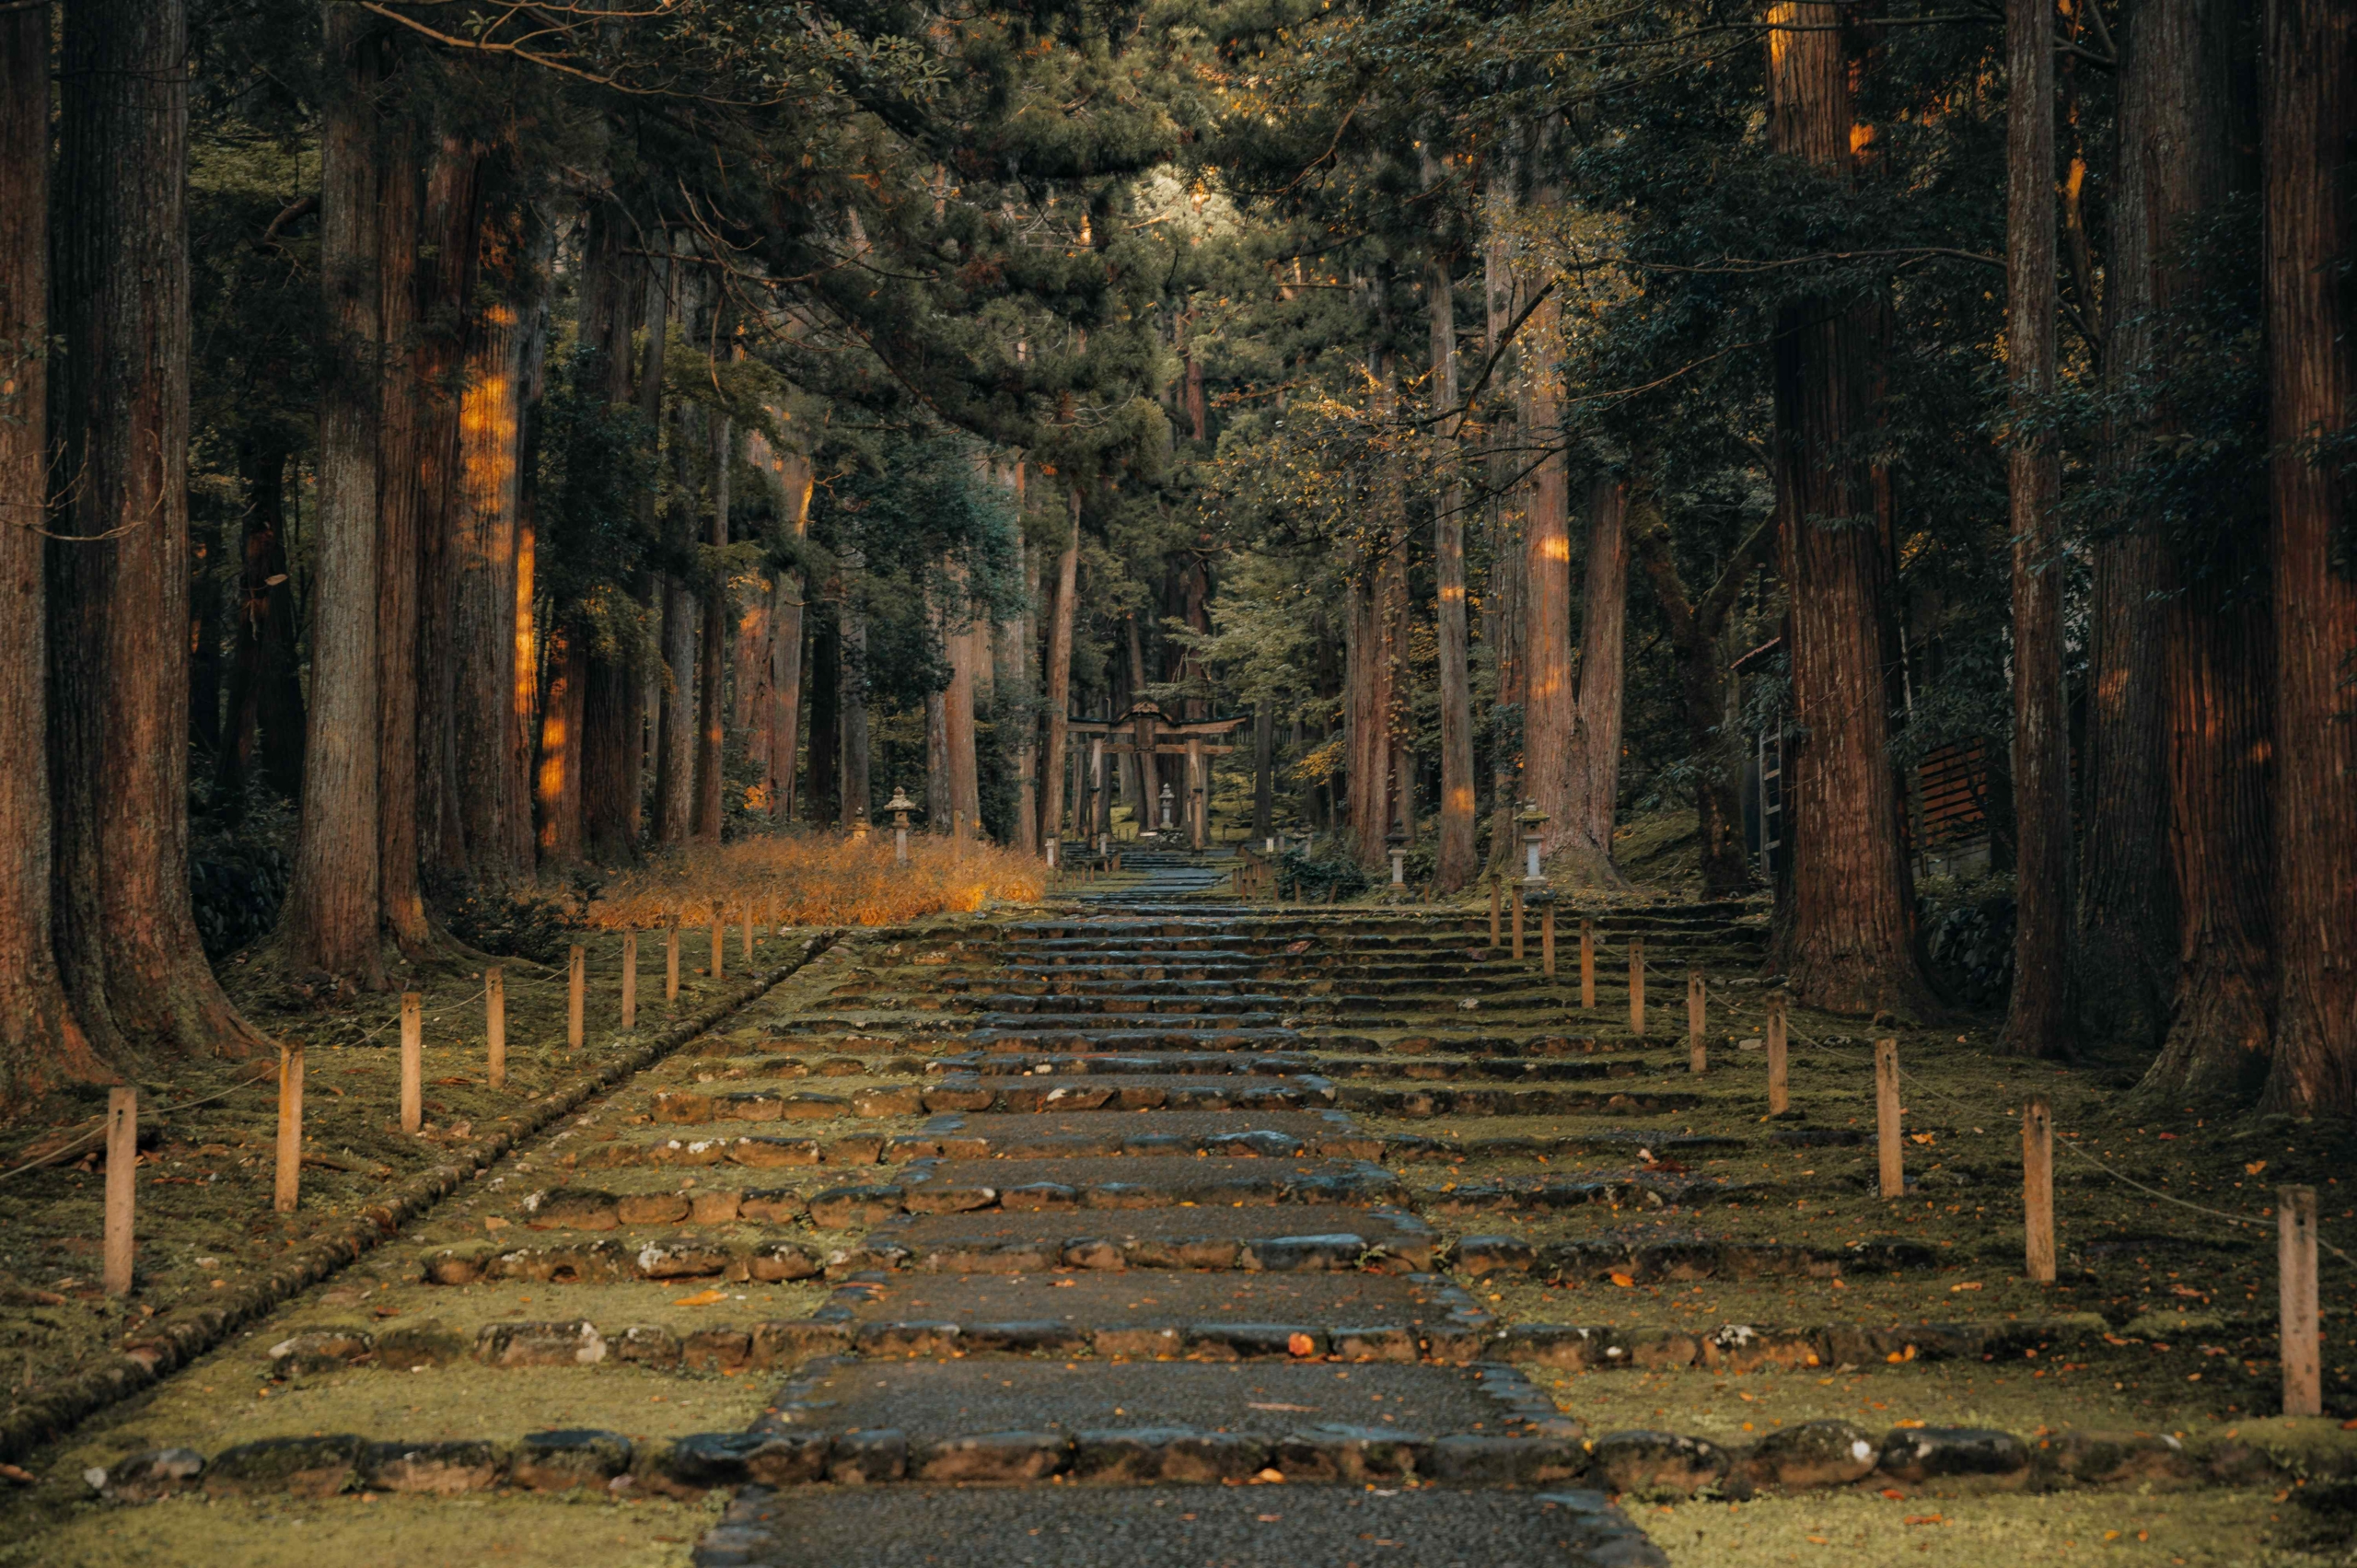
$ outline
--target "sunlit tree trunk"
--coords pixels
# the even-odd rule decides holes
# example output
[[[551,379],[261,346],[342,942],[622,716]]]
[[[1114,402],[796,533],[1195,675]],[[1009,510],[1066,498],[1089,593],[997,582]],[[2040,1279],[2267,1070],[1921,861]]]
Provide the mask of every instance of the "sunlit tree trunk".
[[[375,231],[379,192],[377,95],[382,86],[384,43],[358,7],[329,0],[322,8],[329,92],[321,140],[320,272],[326,350],[322,356],[308,739],[299,839],[281,924],[296,968],[351,977],[373,990],[385,983],[377,942],[380,911],[378,640],[380,616],[377,443],[383,385],[382,284]]]
[[[1054,595],[1051,607],[1042,684],[1045,718],[1041,777],[1039,831],[1042,838],[1057,832],[1062,796],[1062,781],[1067,751],[1072,655],[1076,612],[1077,579],[1083,499],[1077,488],[1067,488],[1070,534],[1058,554]]]
[[[1577,695],[1571,633],[1568,482],[1564,454],[1558,448],[1539,454],[1534,447],[1560,448],[1562,438],[1555,355],[1560,350],[1560,308],[1555,295],[1541,300],[1522,330],[1527,347],[1519,435],[1525,446],[1522,466],[1536,462],[1527,496],[1522,554],[1523,796],[1549,818],[1541,830],[1542,854],[1550,855],[1572,842],[1574,809],[1573,760],[1577,721]]]
[[[2357,528],[2351,526],[2352,490],[2342,464],[2357,400],[2356,317],[2345,272],[2352,249],[2352,149],[2357,149],[2357,29],[2347,7],[2331,0],[2269,0],[2263,46],[2266,331],[2270,348],[2273,576],[2278,689],[2274,889],[2281,978],[2274,1060],[2263,1103],[2272,1110],[2347,1120],[2357,1109]]]
[[[978,675],[988,656],[982,646],[983,630],[969,598],[966,576],[962,567],[951,572],[952,596],[948,610],[951,626],[946,647],[951,673],[950,683],[943,694],[946,795],[944,819],[929,825],[937,832],[950,832],[956,825],[946,813],[962,813],[969,833],[978,830],[980,806],[976,723],[976,691]]]
[[[1465,486],[1455,478],[1457,421],[1434,427],[1434,463],[1450,476],[1435,504],[1434,530],[1435,609],[1441,759],[1441,780],[1434,885],[1441,893],[1457,891],[1475,873],[1475,789],[1464,528],[1468,499]],[[1459,397],[1453,285],[1446,262],[1435,257],[1428,265],[1426,302],[1431,326],[1431,397],[1437,412],[1453,410]]]
[[[1526,682],[1523,652],[1524,582],[1521,493],[1510,482],[1520,470],[1520,398],[1510,412],[1503,411],[1492,425],[1485,467],[1492,497],[1488,508],[1490,569],[1482,616],[1496,682],[1492,716],[1492,840],[1486,865],[1491,876],[1508,872],[1517,853],[1514,819],[1519,796]],[[1510,237],[1493,226],[1484,247],[1484,343],[1494,386],[1520,387],[1519,357],[1505,335],[1518,308]],[[1502,175],[1492,181],[1488,201],[1502,213],[1514,203],[1512,180]]]
[[[184,204],[188,155],[188,34],[182,0],[89,0],[64,12],[53,236],[53,332],[63,351],[50,365],[54,468],[66,502],[46,551],[52,839],[52,940],[75,1017],[99,1051],[242,1051],[261,1044],[218,989],[201,947],[190,900],[188,868],[188,612],[189,285]]]
[[[11,238],[0,250],[0,643],[10,654],[0,665],[0,751],[16,761],[0,769],[0,840],[10,851],[0,862],[0,1110],[16,1111],[63,1082],[93,1080],[105,1073],[69,1006],[52,946],[52,823],[48,770],[41,764],[47,734],[45,600],[41,522],[47,511],[47,457],[48,222],[50,17],[46,6],[0,13],[0,231]]]
[[[1772,354],[1774,417],[1772,460],[1785,583],[1792,599],[1790,647],[1795,718],[1804,734],[1787,765],[1794,865],[1790,918],[1780,936],[1795,999],[1837,1013],[1919,1007],[1928,997],[1915,958],[1912,891],[1899,844],[1899,801],[1886,750],[1888,733],[1886,629],[1894,567],[1874,477],[1854,450],[1874,424],[1883,310],[1877,301],[1813,296],[1779,307]],[[1828,0],[1780,0],[1768,13],[1769,139],[1773,151],[1845,179],[1866,138],[1853,121],[1842,8]]]
[[[2053,0],[2008,0],[2007,365],[2013,413],[2020,423],[2008,453],[2012,590],[2014,735],[2012,751],[2016,845],[2014,971],[2003,1042],[2013,1053],[2045,1056],[2062,1052],[2071,1025],[2069,943],[2073,912],[2070,768],[2061,597],[2063,567],[2053,511],[2061,496],[2061,459],[2050,437],[2030,433],[2054,387],[2058,303]]]
[[[560,624],[551,629],[544,650],[551,673],[540,708],[535,794],[538,860],[544,865],[563,865],[578,861],[582,853],[582,778],[585,761],[582,751],[589,662],[576,629]]]
[[[854,545],[846,545],[838,553],[842,567],[838,593],[838,645],[839,796],[842,826],[847,830],[859,820],[868,819],[872,808],[869,718],[867,703],[867,625],[860,597],[863,590],[864,553]]]
[[[421,318],[416,363],[419,384],[425,395],[421,442],[422,525],[418,648],[417,777],[420,850],[425,865],[447,878],[469,876],[464,799],[458,774],[459,679],[458,593],[464,551],[459,535],[464,491],[459,429],[465,358],[481,247],[481,151],[453,134],[440,138],[426,174],[418,292]]]
[[[1569,768],[1563,875],[1575,884],[1626,887],[1611,858],[1622,745],[1629,554],[1627,533],[1628,485],[1609,475],[1597,478],[1591,486],[1583,608],[1582,642]]]

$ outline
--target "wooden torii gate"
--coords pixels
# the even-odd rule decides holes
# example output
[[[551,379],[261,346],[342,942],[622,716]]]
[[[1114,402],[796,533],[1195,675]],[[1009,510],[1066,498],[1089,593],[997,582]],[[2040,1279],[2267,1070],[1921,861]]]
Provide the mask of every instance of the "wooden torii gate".
[[[1071,718],[1070,732],[1090,737],[1088,770],[1085,783],[1076,783],[1074,796],[1086,797],[1075,819],[1092,825],[1091,837],[1109,830],[1109,798],[1105,773],[1105,760],[1109,753],[1185,757],[1184,828],[1192,849],[1205,849],[1208,836],[1208,758],[1237,749],[1225,740],[1250,715],[1199,720],[1173,719],[1151,701],[1140,700],[1112,718]],[[1140,802],[1141,822],[1150,819],[1157,803]]]

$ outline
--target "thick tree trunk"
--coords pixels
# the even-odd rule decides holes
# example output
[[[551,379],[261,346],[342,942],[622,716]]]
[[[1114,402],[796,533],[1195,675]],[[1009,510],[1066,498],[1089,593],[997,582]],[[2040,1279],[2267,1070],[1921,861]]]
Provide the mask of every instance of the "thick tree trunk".
[[[583,852],[593,862],[609,865],[627,863],[637,855],[644,682],[630,660],[602,653],[593,645],[585,649],[579,750],[580,835]],[[632,404],[636,378],[632,343],[650,292],[644,264],[629,253],[633,238],[632,226],[615,203],[600,202],[591,206],[585,247],[581,340],[591,354],[585,377],[600,391],[609,409]],[[652,507],[651,485],[639,504]],[[649,354],[661,352],[650,338]]]
[[[1062,780],[1067,750],[1072,656],[1076,610],[1077,579],[1083,499],[1076,489],[1067,490],[1070,533],[1058,556],[1054,596],[1051,610],[1042,683],[1046,722],[1044,753],[1040,774],[1048,786],[1040,790],[1040,838],[1058,832]]]
[[[575,628],[559,626],[549,635],[545,655],[551,673],[540,709],[535,793],[538,862],[544,865],[569,865],[580,860],[583,849],[583,749],[590,661]]]
[[[0,770],[0,842],[11,847],[0,865],[0,1112],[17,1112],[62,1082],[95,1080],[106,1074],[69,1006],[52,946],[52,812],[47,768],[41,765],[47,733],[45,600],[41,523],[47,512],[47,430],[48,246],[50,18],[46,6],[0,13],[0,231],[11,238],[0,250],[0,645],[10,652],[0,667],[0,751],[15,761]]]
[[[804,584],[799,570],[773,569],[769,600],[766,674],[763,681],[767,708],[758,726],[763,741],[764,783],[770,797],[772,821],[782,825],[794,816],[795,777],[804,678]],[[809,457],[796,450],[774,448],[759,431],[747,433],[748,457],[753,466],[770,474],[778,490],[781,528],[796,542],[807,539],[813,473]]]
[[[2008,455],[2012,580],[2016,917],[2014,979],[2003,1043],[2015,1054],[2051,1056],[2063,1051],[2072,1019],[2068,944],[2073,912],[2069,737],[2063,671],[2062,563],[2053,511],[2060,499],[2061,459],[2049,436],[2029,433],[2054,388],[2058,307],[2053,0],[2008,0],[2007,366],[2015,430]]]
[[[710,511],[706,541],[716,553],[703,596],[697,714],[698,723],[691,837],[716,845],[722,838],[725,676],[728,656],[729,587],[726,572],[718,564],[717,554],[729,543],[730,460],[734,447],[732,421],[715,411],[708,412]]]
[[[184,202],[188,150],[188,37],[183,0],[88,0],[65,13],[56,190],[73,194],[54,214],[54,334],[64,342],[51,381],[58,474],[72,476],[71,502],[49,547],[48,614],[53,839],[52,937],[74,1014],[98,1050],[244,1051],[262,1044],[219,991],[201,948],[190,900],[187,849],[188,598],[189,295]]]
[[[1563,453],[1553,449],[1539,458],[1527,492],[1522,555],[1523,796],[1549,818],[1541,829],[1543,855],[1550,856],[1572,842],[1575,809],[1573,759],[1577,722],[1577,693],[1571,637],[1568,480]],[[1551,348],[1560,342],[1560,307],[1551,293],[1532,313],[1523,330],[1533,353],[1527,357],[1520,437],[1528,446],[1560,447],[1560,413]]]
[[[1561,870],[1574,885],[1626,888],[1611,859],[1622,746],[1629,553],[1627,535],[1628,484],[1613,476],[1603,476],[1591,485],[1578,687],[1569,765],[1568,827],[1562,847],[1569,858]]]
[[[469,876],[463,796],[458,773],[459,659],[457,605],[462,553],[459,533],[463,489],[459,429],[464,366],[481,248],[482,202],[480,149],[447,134],[437,146],[426,176],[418,297],[422,308],[417,371],[426,399],[422,447],[423,531],[420,573],[417,775],[420,848],[425,865],[446,878]]]
[[[1387,729],[1391,665],[1384,646],[1383,591],[1386,556],[1364,562],[1350,574],[1343,610],[1345,645],[1343,696],[1344,750],[1342,771],[1349,853],[1353,860],[1371,866],[1384,862],[1390,746]]]
[[[1486,864],[1490,877],[1510,873],[1518,852],[1514,820],[1520,795],[1526,689],[1522,628],[1526,598],[1521,532],[1523,493],[1510,483],[1519,463],[1521,397],[1515,399],[1513,413],[1501,415],[1491,433],[1485,467],[1492,497],[1488,513],[1491,568],[1483,606],[1484,624],[1494,633],[1489,645],[1496,680],[1492,722],[1491,843]],[[1507,233],[1492,230],[1484,246],[1485,350],[1492,364],[1492,378],[1502,386],[1522,386],[1518,354],[1505,335],[1517,308],[1517,281],[1511,264],[1513,241]],[[1514,203],[1514,185],[1503,172],[1492,179],[1490,193],[1492,209],[1504,214]]]
[[[1882,310],[1875,301],[1800,298],[1779,308],[1773,358],[1773,469],[1784,576],[1792,600],[1790,651],[1796,721],[1805,734],[1787,767],[1794,868],[1790,919],[1782,939],[1794,999],[1827,1011],[1861,1014],[1885,1007],[1916,1008],[1928,999],[1915,957],[1912,890],[1899,843],[1898,797],[1886,751],[1888,732],[1885,631],[1892,574],[1892,542],[1884,535],[1875,478],[1853,452],[1874,422]],[[1853,127],[1841,8],[1827,0],[1803,0],[1776,13],[1788,25],[1768,32],[1771,147],[1841,177],[1852,168]]]
[[[320,273],[326,348],[322,357],[308,740],[299,842],[281,923],[290,959],[300,970],[353,977],[371,990],[385,984],[377,939],[380,914],[378,633],[380,616],[377,438],[383,386],[382,293],[374,225],[377,215],[379,122],[374,101],[382,83],[382,43],[357,7],[331,2],[322,6],[329,96],[321,138]]]
[[[840,764],[839,760],[840,717],[838,707],[841,666],[838,633],[823,613],[812,622],[808,686],[810,696],[809,743],[807,762],[806,819],[817,826],[839,820]]]
[[[529,821],[517,822],[518,787],[514,778],[520,560],[522,550],[520,464],[536,306],[528,294],[535,238],[529,208],[507,202],[482,226],[480,273],[488,298],[470,323],[465,353],[450,534],[454,574],[450,645],[456,675],[452,684],[452,752],[466,875],[485,885],[505,885],[517,876],[517,840],[530,843]]]
[[[842,573],[838,596],[839,631],[838,637],[839,794],[842,826],[848,830],[858,820],[869,819],[872,807],[870,772],[870,732],[866,696],[867,630],[865,617],[858,597],[863,588],[864,555],[854,545],[841,552]]]
[[[541,241],[533,255],[534,302],[528,316],[519,438],[516,464],[518,479],[513,625],[514,658],[509,693],[510,714],[507,780],[510,802],[506,849],[508,876],[528,881],[534,873],[537,842],[534,797],[543,635],[539,621],[537,523],[540,409],[543,395],[550,316],[545,285],[552,258],[554,229],[545,214],[535,211],[536,231]]]
[[[2269,1109],[2346,1119],[2357,1111],[2357,534],[2350,529],[2351,486],[2339,462],[2318,450],[2344,441],[2357,410],[2356,314],[2343,276],[2352,243],[2351,148],[2357,148],[2357,34],[2347,8],[2329,0],[2270,0],[2264,33],[2265,291],[2270,353],[2273,573],[2279,700],[2276,807],[2276,934],[2282,967],[2275,1056],[2263,1103]]]
[[[1434,884],[1440,893],[1455,892],[1470,879],[1476,869],[1475,824],[1476,802],[1464,538],[1467,490],[1455,477],[1457,421],[1436,430],[1434,461],[1451,475],[1434,506],[1435,607],[1441,758],[1441,781]],[[1459,398],[1453,285],[1445,262],[1435,257],[1427,267],[1426,303],[1431,324],[1432,401],[1440,412],[1454,408]]]
[[[427,431],[426,391],[419,377],[418,258],[423,192],[416,125],[405,118],[388,126],[376,219],[382,350],[377,478],[378,614],[377,632],[379,898],[382,923],[406,956],[422,956],[433,941],[421,888],[418,746],[421,547],[424,529],[423,442]]]
[[[947,812],[961,813],[970,834],[979,830],[980,803],[976,723],[976,689],[979,673],[987,656],[981,645],[983,630],[968,596],[965,574],[961,568],[950,575],[954,588],[949,612],[957,628],[946,636],[951,679],[944,696],[944,732]],[[944,820],[931,825],[936,832],[950,832],[956,824],[945,815]]]
[[[668,847],[685,842],[689,834],[694,745],[691,714],[695,687],[697,604],[683,580],[668,572],[661,578],[661,648],[664,666],[657,716],[653,837],[657,845]]]
[[[1161,778],[1157,755],[1132,751],[1129,754],[1135,790],[1133,796],[1133,824],[1141,832],[1154,826],[1158,819],[1157,806]],[[1147,668],[1140,627],[1135,615],[1124,616],[1128,666],[1132,679],[1133,700],[1142,699]]]
[[[2207,539],[2159,541],[2169,852],[2179,914],[2168,1031],[2134,1098],[2157,1109],[2247,1102],[2259,1091],[2270,1069],[2276,975],[2271,891],[2253,868],[2273,865],[2267,778],[2275,738],[2271,710],[2274,637],[2268,604],[2241,585],[2267,580],[2269,541],[2262,528],[2230,519]],[[2257,174],[2247,159],[2248,106],[2237,93],[2245,39],[2240,9],[2221,0],[2156,0],[2137,9],[2129,44],[2130,89],[2142,100],[2143,155],[2154,159],[2145,188],[2151,312],[2186,307],[2213,284],[2186,245]],[[2147,439],[2173,440],[2180,418],[2170,406],[2176,342],[2150,343],[2147,377],[2161,389]]]

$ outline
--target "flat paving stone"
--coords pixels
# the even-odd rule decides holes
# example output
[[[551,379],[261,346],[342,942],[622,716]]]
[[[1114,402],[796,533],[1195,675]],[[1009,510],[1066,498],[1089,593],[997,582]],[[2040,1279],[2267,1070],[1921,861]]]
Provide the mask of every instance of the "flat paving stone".
[[[1108,1364],[970,1359],[942,1362],[853,1362],[819,1379],[790,1385],[791,1397],[780,1405],[780,1420],[797,1428],[838,1431],[897,1428],[917,1441],[958,1434],[1023,1430],[1075,1431],[1178,1426],[1274,1438],[1322,1423],[1374,1427],[1432,1437],[1462,1433],[1506,1434],[1511,1421],[1506,1407],[1482,1391],[1478,1375],[1462,1368],[1424,1365],[1358,1365],[1137,1361]]]
[[[1050,1320],[1086,1327],[1175,1322],[1296,1322],[1325,1326],[1444,1323],[1463,1294],[1450,1286],[1422,1283],[1398,1276],[1361,1273],[1238,1274],[1156,1272],[1006,1275],[910,1275],[877,1285],[853,1311],[856,1320],[977,1322]]]
[[[1191,1110],[1148,1108],[1109,1116],[1100,1112],[1005,1114],[991,1112],[958,1113],[956,1135],[989,1137],[994,1142],[1010,1137],[1068,1134],[1130,1139],[1156,1135],[1193,1138],[1253,1131],[1273,1131],[1306,1139],[1341,1135],[1353,1124],[1318,1110],[1259,1109]]]
[[[1056,1183],[1086,1192],[1092,1206],[1108,1207],[1121,1189],[1132,1189],[1142,1201],[1155,1202],[1284,1202],[1344,1206],[1378,1201],[1404,1190],[1394,1173],[1357,1161],[1267,1158],[1256,1156],[1208,1156],[1176,1159],[1161,1156],[1030,1159],[946,1160],[900,1178],[903,1186],[938,1191],[985,1187],[1000,1191],[1035,1183]]]
[[[1548,1501],[1548,1494],[1428,1488],[1386,1493],[1313,1486],[1249,1487],[999,1488],[894,1487],[747,1496],[699,1554],[699,1562],[800,1568],[925,1568],[937,1563],[967,1568],[1575,1568],[1605,1560],[1590,1551],[1603,1499],[1589,1494],[1579,1507]],[[1666,1562],[1657,1553],[1626,1553],[1609,1559],[1623,1563]]]
[[[1358,1235],[1373,1246],[1411,1241],[1431,1245],[1432,1230],[1410,1216],[1357,1209],[1327,1224],[1305,1228],[1300,1214],[1288,1209],[1260,1206],[1243,1208],[1159,1209],[1113,1212],[984,1212],[917,1217],[872,1236],[922,1251],[926,1246],[982,1245],[1038,1239],[1065,1241],[1090,1237],[1115,1241],[1200,1238],[1249,1242],[1290,1237],[1346,1233]]]

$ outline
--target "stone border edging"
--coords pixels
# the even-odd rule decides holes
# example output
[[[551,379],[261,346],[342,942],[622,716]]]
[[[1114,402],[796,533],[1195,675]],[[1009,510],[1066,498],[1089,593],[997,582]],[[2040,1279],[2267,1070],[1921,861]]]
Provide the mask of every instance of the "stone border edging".
[[[221,1343],[234,1330],[352,1264],[450,1194],[470,1178],[598,1094],[661,1060],[796,973],[842,937],[843,928],[830,928],[806,940],[800,958],[769,971],[687,1020],[613,1059],[595,1072],[528,1105],[527,1113],[505,1128],[473,1142],[456,1156],[401,1181],[390,1195],[364,1205],[327,1235],[316,1236],[257,1280],[211,1297],[191,1316],[98,1366],[26,1400],[0,1424],[0,1458],[14,1461],[104,1408],[152,1384]]]

